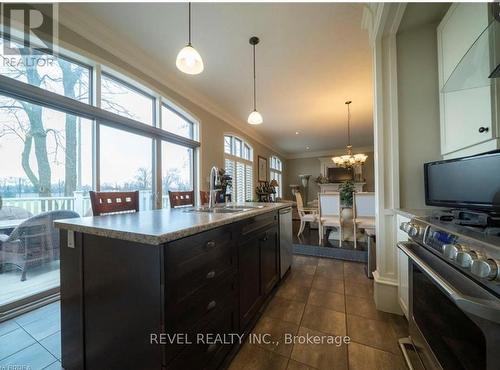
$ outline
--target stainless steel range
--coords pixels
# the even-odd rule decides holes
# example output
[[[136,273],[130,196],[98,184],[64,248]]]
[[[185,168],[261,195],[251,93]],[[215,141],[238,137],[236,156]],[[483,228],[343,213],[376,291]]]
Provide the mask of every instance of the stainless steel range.
[[[409,242],[398,242],[398,246],[409,258],[410,306],[409,324],[410,338],[400,340],[400,344],[410,369],[469,369],[473,370],[488,369],[500,369],[500,238],[489,236],[477,230],[434,219],[417,219],[399,226],[409,235]]]

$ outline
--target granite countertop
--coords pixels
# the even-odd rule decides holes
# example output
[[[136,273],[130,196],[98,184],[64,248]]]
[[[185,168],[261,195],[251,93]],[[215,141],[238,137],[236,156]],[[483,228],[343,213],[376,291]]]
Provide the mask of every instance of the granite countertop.
[[[409,218],[426,217],[431,216],[436,213],[436,209],[434,208],[422,209],[410,209],[403,208],[399,209],[394,209],[394,212],[405,217]]]
[[[261,208],[257,208],[242,212],[228,213],[186,212],[186,209],[164,209],[122,214],[109,215],[58,220],[54,222],[56,228],[78,232],[154,245],[158,245],[241,220],[261,214],[289,207],[287,203],[249,203],[237,203],[237,205],[256,206],[264,206]]]

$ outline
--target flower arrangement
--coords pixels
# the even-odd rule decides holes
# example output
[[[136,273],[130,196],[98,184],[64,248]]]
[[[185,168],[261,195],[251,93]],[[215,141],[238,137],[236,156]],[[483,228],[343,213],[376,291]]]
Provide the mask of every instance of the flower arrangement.
[[[316,176],[315,183],[320,184],[325,184],[329,182],[329,179],[321,174],[317,177]]]
[[[340,201],[342,205],[348,207],[352,207],[353,203],[353,193],[355,189],[353,181],[349,180],[342,183],[339,187],[340,197]]]

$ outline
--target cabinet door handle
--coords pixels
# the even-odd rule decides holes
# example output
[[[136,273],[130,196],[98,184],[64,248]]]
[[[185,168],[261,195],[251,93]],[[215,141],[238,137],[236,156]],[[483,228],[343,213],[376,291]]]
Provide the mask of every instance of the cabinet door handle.
[[[206,244],[206,249],[214,249],[212,248],[216,247],[216,242],[214,241],[208,241]]]
[[[489,131],[489,127],[482,127],[484,126],[480,127],[478,131],[479,131],[479,133],[489,132],[487,131]]]
[[[215,277],[215,273],[216,274],[214,270],[213,270],[209,272],[208,272],[206,276],[207,279],[213,279]]]
[[[217,301],[213,300],[212,301],[208,303],[206,310],[209,311],[215,308],[216,306],[216,302]]]
[[[263,241],[267,241],[268,240],[268,236],[267,231],[264,236],[265,237],[263,237],[259,240]]]

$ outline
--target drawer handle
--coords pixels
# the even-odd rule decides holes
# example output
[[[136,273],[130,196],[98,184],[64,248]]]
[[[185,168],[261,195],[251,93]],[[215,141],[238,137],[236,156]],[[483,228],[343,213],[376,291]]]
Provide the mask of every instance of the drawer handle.
[[[268,234],[266,233],[264,237],[259,240],[263,241],[267,241],[268,239]]]
[[[480,132],[478,133],[482,133],[487,132],[489,131],[489,127],[480,127],[478,131]]]
[[[206,276],[207,279],[213,279],[215,277],[215,273],[216,274],[214,270],[213,270],[209,272],[208,272]]]
[[[214,241],[208,241],[206,244],[206,249],[214,249],[212,248],[216,247],[216,242]]]
[[[216,306],[216,301],[214,300],[212,300],[207,306],[206,310],[209,311],[213,310]]]
[[[218,345],[219,344],[213,343],[211,344],[207,347],[206,353],[210,353],[217,349]]]

